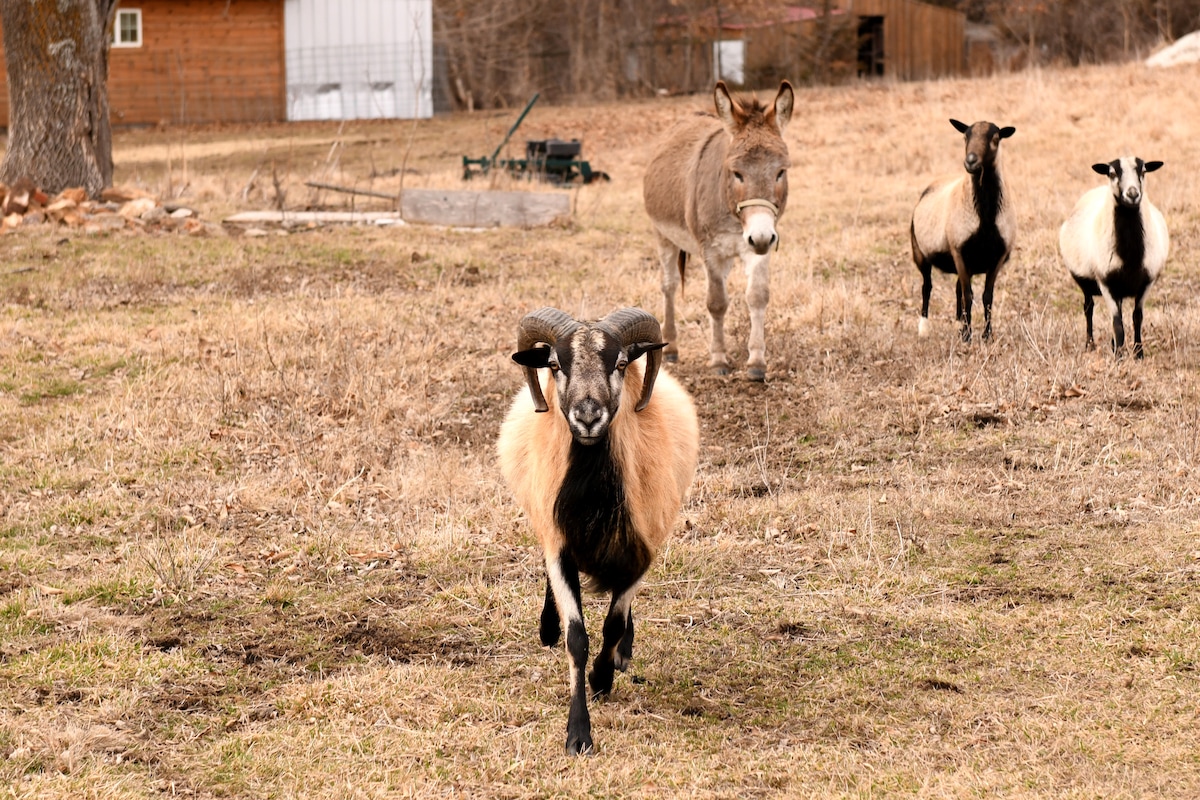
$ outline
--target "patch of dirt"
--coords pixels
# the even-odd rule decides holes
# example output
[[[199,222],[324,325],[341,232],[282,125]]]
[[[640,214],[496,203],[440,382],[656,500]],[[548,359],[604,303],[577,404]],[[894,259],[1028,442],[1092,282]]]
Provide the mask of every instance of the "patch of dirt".
[[[422,660],[434,660],[456,666],[470,666],[479,659],[478,648],[466,637],[457,633],[449,633],[443,636],[418,635],[386,622],[363,619],[355,622],[345,631],[334,638],[334,642],[341,646],[342,652],[350,655],[357,653],[368,656],[381,656],[396,664]]]

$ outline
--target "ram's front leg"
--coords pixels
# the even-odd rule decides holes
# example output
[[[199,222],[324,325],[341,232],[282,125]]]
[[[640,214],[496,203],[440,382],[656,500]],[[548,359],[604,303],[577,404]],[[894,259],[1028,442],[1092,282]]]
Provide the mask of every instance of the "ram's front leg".
[[[614,593],[603,627],[603,643],[589,676],[589,683],[595,696],[610,694],[614,677],[614,670],[624,671],[628,666],[632,654],[633,634],[633,624],[631,606],[634,597],[640,586],[640,580],[631,587],[623,591]]]
[[[549,583],[559,614],[562,629],[566,632],[566,646],[569,668],[570,701],[567,725],[566,752],[571,755],[590,754],[593,748],[585,678],[589,650],[588,639],[582,615],[581,590],[578,569],[567,554],[561,552],[556,556],[547,556],[546,566]]]
[[[764,381],[766,376],[765,345],[765,316],[770,294],[769,283],[769,255],[752,254],[743,256],[747,276],[746,299],[749,311],[750,325],[747,368],[749,379],[753,381]]]

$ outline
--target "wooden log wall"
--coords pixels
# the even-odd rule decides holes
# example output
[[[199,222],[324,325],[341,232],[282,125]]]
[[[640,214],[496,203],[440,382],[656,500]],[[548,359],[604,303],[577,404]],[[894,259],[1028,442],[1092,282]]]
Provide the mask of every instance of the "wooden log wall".
[[[113,126],[282,121],[286,118],[283,0],[140,0],[123,6],[142,10],[142,47],[115,47],[110,50],[108,87],[111,119]],[[8,103],[6,75],[0,70],[0,123],[7,125]]]

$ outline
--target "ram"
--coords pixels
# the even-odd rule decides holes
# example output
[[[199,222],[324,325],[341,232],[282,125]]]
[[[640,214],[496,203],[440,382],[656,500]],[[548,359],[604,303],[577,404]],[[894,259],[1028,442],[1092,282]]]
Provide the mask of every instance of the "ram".
[[[918,330],[919,336],[927,333],[933,269],[956,275],[957,318],[961,325],[961,340],[970,341],[972,333],[971,318],[973,296],[971,284],[972,275],[985,274],[982,299],[985,319],[984,340],[991,337],[991,309],[997,273],[1008,260],[1014,244],[1016,230],[1015,217],[1009,204],[999,156],[1000,142],[1016,133],[1013,127],[1000,128],[989,122],[977,122],[970,126],[951,118],[950,123],[965,137],[964,174],[935,181],[924,190],[914,210],[910,228],[913,259],[922,276],[922,301]]]
[[[539,631],[542,644],[552,647],[566,631],[570,693],[566,746],[568,754],[590,753],[593,745],[584,676],[590,647],[582,613],[582,589],[612,594],[603,626],[602,645],[587,680],[595,696],[610,693],[615,671],[628,668],[634,637],[632,600],[670,532],[696,471],[699,442],[697,414],[690,396],[669,374],[660,371],[662,340],[658,321],[649,313],[635,308],[618,309],[595,323],[581,323],[558,309],[544,308],[526,315],[519,324],[517,350],[512,359],[525,368],[528,391],[519,391],[500,430],[497,447],[502,474],[528,518],[545,556],[547,584]],[[539,372],[545,368],[552,377],[544,382]]]
[[[1163,268],[1169,251],[1169,235],[1163,215],[1145,196],[1145,174],[1161,168],[1162,161],[1145,162],[1135,157],[1123,157],[1108,163],[1093,164],[1092,170],[1109,178],[1109,186],[1099,186],[1085,192],[1060,230],[1059,244],[1064,263],[1084,294],[1083,306],[1086,322],[1086,347],[1094,348],[1092,316],[1095,296],[1102,296],[1107,303],[1113,322],[1113,351],[1120,356],[1123,350],[1125,337],[1121,306],[1124,299],[1133,298],[1134,354],[1139,359],[1143,357],[1142,328],[1144,299]]]

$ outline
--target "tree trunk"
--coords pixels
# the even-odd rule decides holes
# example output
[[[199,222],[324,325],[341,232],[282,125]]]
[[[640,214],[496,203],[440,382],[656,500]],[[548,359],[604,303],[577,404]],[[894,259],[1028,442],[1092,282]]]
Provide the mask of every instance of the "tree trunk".
[[[112,182],[112,143],[106,82],[111,19],[115,14],[117,0],[0,0],[0,9],[10,97],[8,146],[0,167],[0,181],[10,184],[25,176],[50,194],[72,187],[83,187],[92,198]]]

